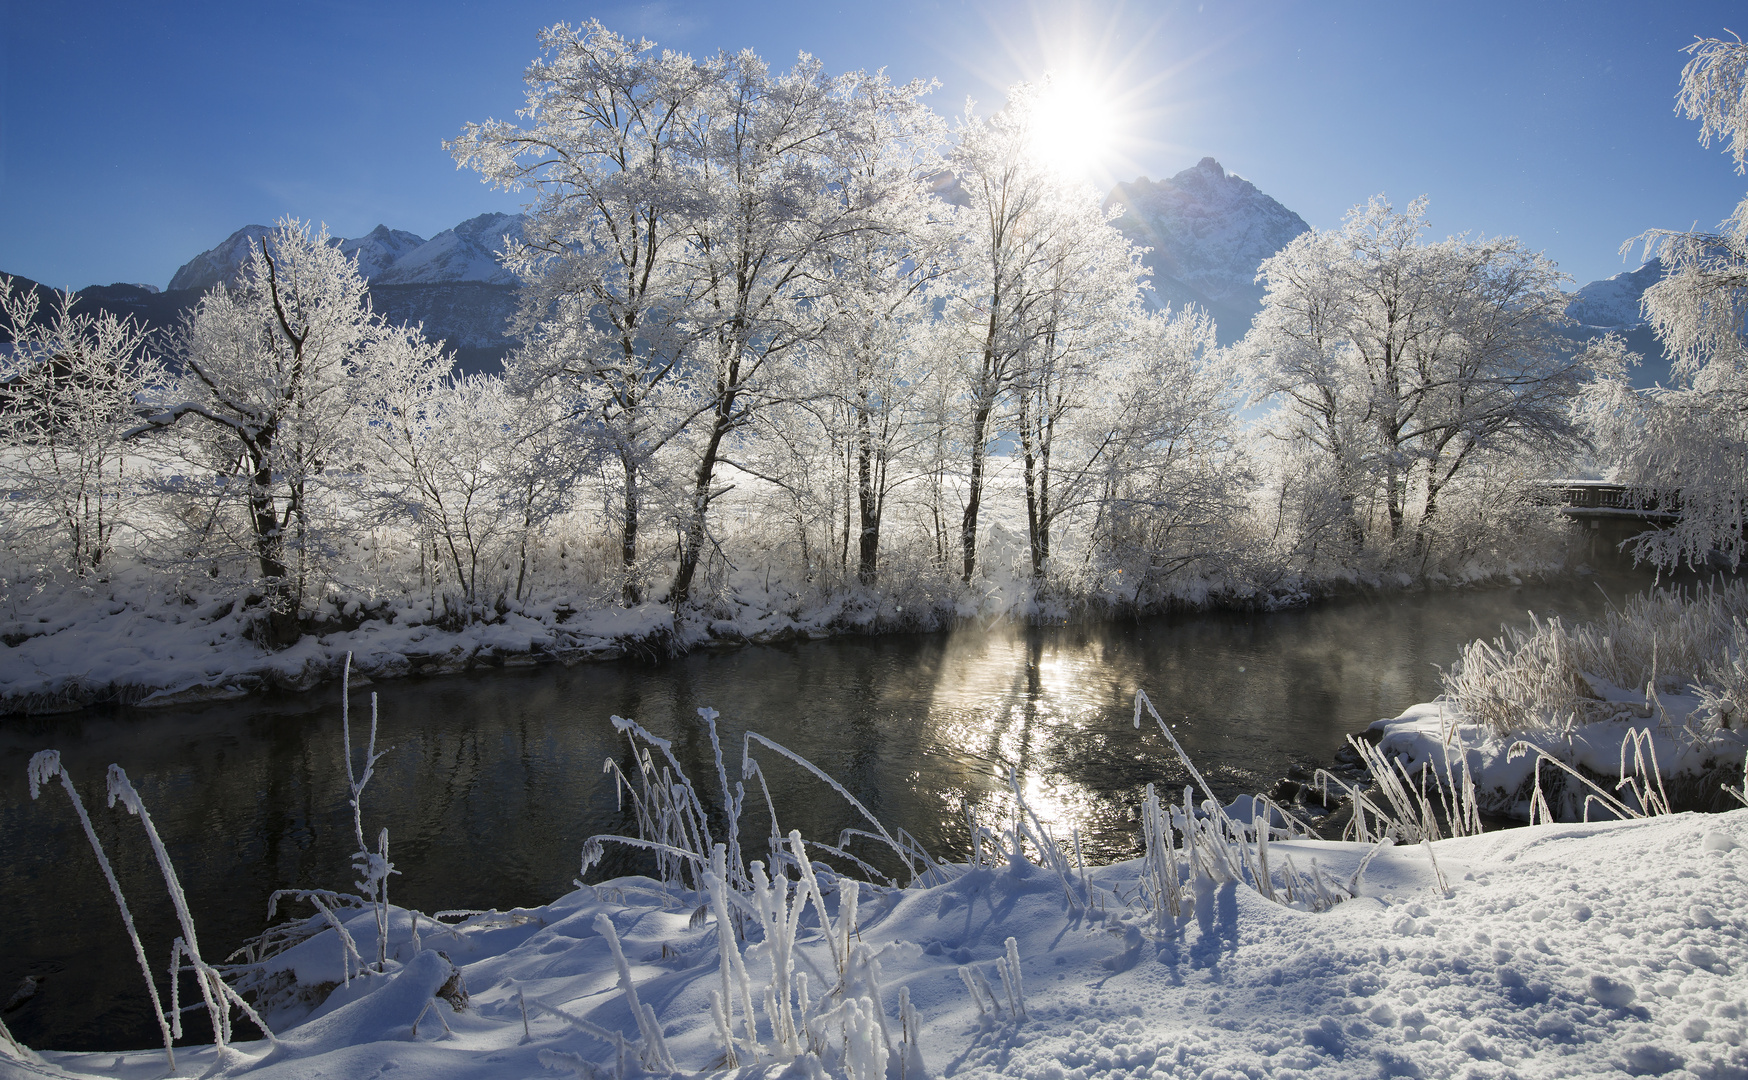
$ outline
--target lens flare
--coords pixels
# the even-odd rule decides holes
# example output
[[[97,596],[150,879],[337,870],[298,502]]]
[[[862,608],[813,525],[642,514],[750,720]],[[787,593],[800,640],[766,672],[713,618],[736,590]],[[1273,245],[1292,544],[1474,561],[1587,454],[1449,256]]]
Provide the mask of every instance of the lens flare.
[[[1028,120],[1029,153],[1035,161],[1053,170],[1072,175],[1083,176],[1092,173],[1111,150],[1115,132],[1114,114],[1109,100],[1088,79],[1071,72],[1051,72],[1035,90]]]

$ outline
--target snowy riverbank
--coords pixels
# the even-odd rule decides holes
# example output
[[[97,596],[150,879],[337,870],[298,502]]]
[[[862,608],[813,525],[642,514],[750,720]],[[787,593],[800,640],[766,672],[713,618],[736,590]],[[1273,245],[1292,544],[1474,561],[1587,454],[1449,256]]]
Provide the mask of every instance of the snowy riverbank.
[[[371,680],[628,656],[657,657],[693,650],[889,632],[927,632],[1012,618],[1051,622],[1226,607],[1272,610],[1355,594],[1379,594],[1405,590],[1416,584],[1405,576],[1277,582],[1271,591],[1209,581],[1181,581],[1179,592],[1140,609],[1124,608],[1111,596],[1070,606],[1038,605],[1022,575],[993,584],[983,593],[898,588],[868,592],[807,588],[742,574],[731,596],[709,611],[689,610],[677,620],[671,607],[651,601],[630,609],[556,592],[496,616],[495,622],[450,623],[428,597],[354,598],[323,606],[318,626],[290,648],[270,651],[253,640],[250,627],[260,611],[241,607],[229,591],[168,595],[151,575],[142,573],[89,584],[54,581],[0,587],[0,713],[55,713],[108,702],[148,707],[173,707],[273,690],[305,691],[338,680],[347,653],[353,654],[353,673]],[[1522,582],[1515,573],[1436,583],[1451,588]]]
[[[1748,884],[1748,810],[1601,824],[1544,826],[1380,851],[1365,869],[1356,898],[1316,914],[1269,902],[1243,884],[1211,891],[1174,942],[1121,901],[1086,909],[1070,905],[1055,873],[1027,864],[977,869],[935,887],[861,892],[856,937],[879,962],[862,987],[879,998],[882,1023],[860,1022],[890,1043],[885,1077],[1009,1075],[1044,1080],[1130,1077],[1581,1076],[1748,1077],[1748,918],[1740,901]],[[472,991],[468,1009],[413,1024],[448,967],[435,956],[414,954],[404,916],[390,932],[396,974],[360,981],[282,1037],[280,1048],[245,1042],[225,1071],[272,1078],[605,1076],[618,1073],[615,1049],[584,1026],[639,1039],[599,917],[606,915],[678,1073],[710,1072],[724,1062],[708,999],[722,982],[714,919],[692,919],[701,897],[660,894],[652,882],[635,880],[578,890],[545,907],[474,917],[449,933],[424,922],[423,946],[448,953]],[[156,1077],[165,1072],[162,1050],[129,1053],[63,1054],[0,1061],[0,1076]],[[1369,847],[1296,840],[1270,849],[1348,881]],[[802,920],[796,968],[812,974],[815,996],[835,980],[831,949],[810,906]],[[818,1075],[818,1061],[780,1058],[761,1009],[757,1036],[765,1055],[741,1075]],[[1094,892],[1133,898],[1142,864],[1139,860],[1090,871]],[[1011,1010],[998,970],[1010,936],[1017,945],[1022,999]],[[754,992],[771,977],[768,951],[756,945],[745,956]],[[331,932],[301,946],[314,968],[339,947]],[[974,1000],[958,970],[964,965],[989,983],[997,1002]],[[180,1072],[194,1076],[212,1064],[211,1050],[178,1053]],[[901,996],[915,1012],[912,1057],[899,1018]],[[878,1048],[866,1046],[831,1070],[874,1064]],[[843,894],[826,882],[826,907],[839,919]],[[353,921],[368,944],[369,913]],[[634,1047],[625,1073],[641,1072]]]
[[[258,614],[218,595],[185,600],[160,594],[148,582],[104,584],[102,596],[89,587],[59,586],[28,598],[10,618],[8,647],[0,651],[0,712],[65,712],[101,701],[161,708],[238,697],[266,689],[304,691],[338,679],[349,652],[355,674],[377,679],[495,667],[616,657],[641,647],[664,653],[674,625],[671,610],[656,604],[575,611],[561,603],[506,613],[493,623],[475,622],[449,630],[434,623],[431,608],[409,600],[333,611],[331,629],[306,635],[290,648],[269,651],[250,637],[250,626]]]

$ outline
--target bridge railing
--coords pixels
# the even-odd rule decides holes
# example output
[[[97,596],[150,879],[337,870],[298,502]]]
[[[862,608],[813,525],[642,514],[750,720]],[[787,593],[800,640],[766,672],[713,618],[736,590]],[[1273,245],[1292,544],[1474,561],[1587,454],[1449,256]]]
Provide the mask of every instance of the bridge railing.
[[[1668,517],[1680,512],[1679,495],[1659,500],[1656,496],[1643,494],[1626,485],[1597,481],[1551,480],[1536,484],[1533,497],[1538,504],[1579,511],[1613,511],[1625,515],[1652,517]]]

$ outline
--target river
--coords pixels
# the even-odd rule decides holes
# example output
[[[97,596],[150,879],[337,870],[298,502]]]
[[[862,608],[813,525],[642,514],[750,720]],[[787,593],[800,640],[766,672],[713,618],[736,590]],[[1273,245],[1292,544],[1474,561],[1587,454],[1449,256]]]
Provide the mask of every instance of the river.
[[[585,837],[632,828],[602,761],[632,761],[609,716],[630,717],[666,739],[714,809],[720,802],[709,743],[695,710],[716,708],[731,777],[738,775],[743,730],[755,730],[804,756],[843,784],[888,826],[905,828],[941,858],[966,854],[965,808],[990,825],[1011,814],[1010,769],[1032,807],[1064,840],[1077,831],[1089,861],[1135,854],[1134,808],[1148,781],[1180,792],[1186,776],[1157,732],[1130,726],[1135,691],[1144,688],[1221,797],[1267,789],[1291,768],[1324,765],[1349,733],[1439,693],[1439,672],[1467,641],[1541,614],[1591,619],[1651,578],[1618,574],[1515,587],[1366,595],[1275,613],[1214,612],[1099,625],[967,627],[950,633],[843,639],[695,654],[658,664],[627,661],[399,681],[353,691],[353,735],[360,748],[372,690],[380,695],[382,760],[362,799],[365,832],[390,831],[393,901],[427,911],[543,904],[571,888]],[[7,929],[0,957],[0,1001],[28,974],[40,979],[38,992],[3,1018],[23,1042],[63,1050],[151,1046],[158,1034],[119,917],[60,785],[31,803],[25,765],[35,750],[60,749],[121,880],[155,969],[168,959],[174,917],[138,820],[103,805],[105,767],[119,762],[143,796],[180,874],[209,961],[264,929],[268,895],[280,888],[350,889],[352,833],[343,768],[338,688],[165,712],[112,708],[0,724],[0,909]],[[842,827],[863,824],[836,793],[770,751],[754,750],[770,781],[780,827],[834,843]],[[742,824],[749,849],[760,847],[771,818],[755,785]],[[637,868],[620,853],[590,877]]]

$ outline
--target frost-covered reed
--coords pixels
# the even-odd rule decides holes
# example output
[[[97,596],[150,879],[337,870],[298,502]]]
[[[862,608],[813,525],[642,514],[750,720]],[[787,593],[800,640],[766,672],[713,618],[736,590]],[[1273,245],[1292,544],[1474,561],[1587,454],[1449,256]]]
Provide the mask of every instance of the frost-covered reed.
[[[1365,843],[1386,838],[1392,842],[1417,843],[1450,837],[1479,835],[1483,830],[1476,787],[1466,754],[1444,755],[1441,769],[1428,765],[1411,776],[1400,758],[1386,753],[1368,741],[1349,736],[1347,741],[1372,779],[1370,789],[1352,784],[1327,770],[1317,769],[1315,779],[1326,795],[1331,783],[1343,793],[1353,810],[1343,836]]]
[[[388,752],[376,750],[379,722],[377,694],[372,693],[370,724],[361,763],[355,766],[350,721],[350,653],[342,670],[342,753],[356,849],[352,856],[352,869],[358,876],[352,894],[328,889],[280,889],[270,895],[267,916],[270,927],[232,953],[220,970],[239,992],[252,996],[264,1013],[298,1002],[312,1006],[319,1002],[320,991],[292,982],[273,960],[287,950],[324,930],[332,930],[340,953],[340,984],[346,986],[369,969],[381,973],[388,969],[390,908],[386,878],[399,872],[388,858],[388,829],[379,830],[375,851],[367,844],[363,825],[362,796],[376,765]],[[366,909],[372,912],[375,932],[375,957],[367,963],[347,922],[347,913]],[[306,903],[317,912],[313,917],[276,922],[283,901]],[[413,941],[418,942],[418,912],[410,912]]]
[[[639,835],[597,835],[584,843],[583,873],[601,859],[607,842],[651,852],[664,888],[698,903],[693,925],[715,921],[720,985],[708,995],[723,1068],[808,1058],[828,1071],[871,1080],[886,1077],[889,1056],[903,1075],[924,1075],[914,1038],[919,1022],[906,994],[900,993],[897,1025],[888,1017],[879,983],[879,955],[855,940],[861,884],[816,861],[817,853],[837,857],[878,882],[899,883],[847,848],[857,838],[879,842],[917,885],[948,879],[961,871],[932,857],[908,832],[888,829],[847,789],[799,754],[754,732],[743,736],[740,779],[730,784],[713,708],[697,710],[710,740],[723,807],[722,824],[715,828],[700,794],[673,753],[672,743],[618,715],[611,722],[629,740],[635,774],[611,758],[603,766],[614,777],[622,808],[628,803]],[[805,840],[797,829],[783,832],[754,746],[783,757],[822,781],[855,809],[869,827],[844,829],[836,844]],[[634,1048],[644,1071],[672,1072],[675,1066],[660,1041],[660,1029],[622,967],[620,985],[642,1034]],[[749,780],[757,780],[770,817],[768,859],[743,862],[739,825]],[[827,958],[819,994],[810,993],[809,969],[821,974],[804,945]],[[766,984],[756,991],[748,961],[752,948],[766,967]]]
[[[180,932],[173,940],[169,962],[170,1000],[168,1009],[164,1009],[129,908],[106,854],[96,836],[86,810],[62,764],[58,751],[46,750],[34,754],[27,768],[31,798],[38,798],[40,787],[59,775],[115,899],[146,983],[154,1014],[164,1038],[167,1061],[172,1075],[175,1070],[173,1041],[183,1036],[179,975],[192,972],[211,1023],[219,1065],[230,1063],[228,1045],[232,1040],[232,1011],[238,1011],[256,1025],[271,1042],[276,1041],[272,1031],[240,993],[225,980],[221,971],[202,956],[192,915],[174,866],[140,794],[120,766],[112,763],[107,770],[107,805],[113,809],[118,802],[140,822],[164,880]]]
[[[1176,936],[1188,920],[1188,911],[1211,902],[1214,889],[1242,883],[1272,902],[1317,911],[1325,910],[1357,894],[1357,878],[1349,888],[1333,880],[1314,861],[1302,872],[1287,854],[1276,864],[1271,861],[1270,842],[1312,835],[1295,817],[1262,795],[1251,798],[1251,820],[1235,819],[1213,796],[1213,791],[1144,692],[1137,690],[1133,723],[1139,729],[1143,712],[1148,713],[1196,785],[1185,787],[1181,806],[1165,804],[1149,783],[1141,812],[1144,852],[1140,889],[1157,931]],[[1194,796],[1198,786],[1204,797],[1198,807]]]
[[[388,829],[380,829],[375,852],[366,843],[362,822],[362,793],[374,774],[374,766],[388,751],[377,752],[376,747],[378,728],[378,702],[376,693],[371,694],[370,728],[361,767],[355,771],[350,726],[349,688],[352,653],[347,653],[342,676],[342,726],[345,768],[348,785],[348,797],[357,848],[353,855],[353,870],[362,876],[354,884],[359,896],[375,912],[377,952],[375,968],[379,973],[386,968],[389,912],[388,877],[398,872],[388,858]]]
[[[29,794],[33,800],[38,799],[40,788],[58,775],[119,909],[123,923],[145,982],[155,1018],[162,1034],[169,1071],[173,1075],[176,1070],[172,1029],[163,1009],[162,1002],[131,913],[112,867],[91,823],[89,815],[68,774],[62,766],[59,751],[45,750],[33,755],[28,766]]]
[[[1654,694],[1693,693],[1701,703],[1686,721],[1696,734],[1744,728],[1748,717],[1748,583],[1735,581],[1692,589],[1653,590],[1633,597],[1595,622],[1568,627],[1560,618],[1534,619],[1530,631],[1507,627],[1499,638],[1471,642],[1444,677],[1444,694],[1468,717],[1503,738],[1594,721],[1620,719],[1635,713],[1635,705],[1608,693],[1608,687],[1645,694],[1635,716],[1646,719],[1659,707]]]

